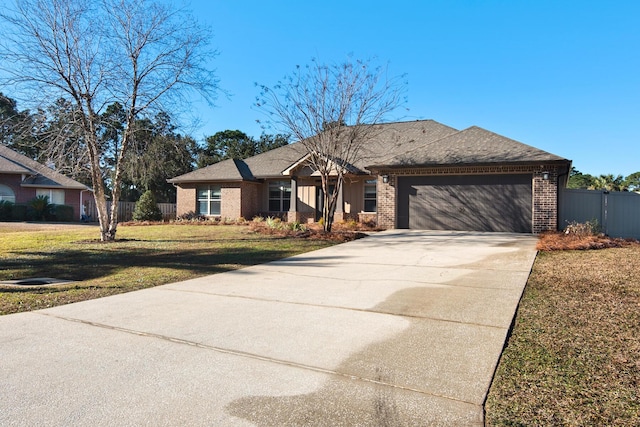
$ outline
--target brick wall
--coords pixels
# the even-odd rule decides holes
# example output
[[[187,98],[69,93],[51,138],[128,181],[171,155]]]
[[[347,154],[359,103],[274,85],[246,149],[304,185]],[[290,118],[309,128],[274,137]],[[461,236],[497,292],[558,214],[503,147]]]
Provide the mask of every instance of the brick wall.
[[[221,218],[226,219],[236,219],[242,216],[242,198],[240,185],[231,183],[232,184],[221,184]]]
[[[81,190],[77,190],[65,189],[65,205],[71,206],[73,209],[73,220],[76,221],[80,219],[80,194]],[[92,192],[84,192],[83,197],[89,198],[93,198]]]
[[[178,186],[176,189],[176,215],[178,216],[186,214],[190,212],[196,212],[197,208],[196,187],[193,185],[186,185],[184,186]]]
[[[257,215],[260,210],[261,203],[260,193],[261,185],[253,183],[241,183],[242,193],[242,199],[241,216],[248,220],[250,220]]]

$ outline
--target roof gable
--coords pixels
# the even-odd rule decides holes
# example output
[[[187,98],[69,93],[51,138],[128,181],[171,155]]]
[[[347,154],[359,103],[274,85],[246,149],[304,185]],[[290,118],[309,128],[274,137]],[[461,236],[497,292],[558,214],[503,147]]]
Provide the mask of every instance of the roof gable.
[[[87,186],[64,175],[48,167],[13,150],[0,143],[0,173],[11,174],[19,174],[30,175],[20,184],[24,186],[33,186],[69,189],[88,189]]]

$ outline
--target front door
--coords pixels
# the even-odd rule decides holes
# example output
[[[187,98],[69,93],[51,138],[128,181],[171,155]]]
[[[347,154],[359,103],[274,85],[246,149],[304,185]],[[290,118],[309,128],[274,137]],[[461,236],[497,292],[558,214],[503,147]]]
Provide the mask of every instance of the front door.
[[[322,218],[324,203],[324,193],[321,185],[317,185],[319,186],[316,186],[316,221],[318,221]],[[329,188],[329,192],[333,192],[335,188],[335,185],[330,185]]]

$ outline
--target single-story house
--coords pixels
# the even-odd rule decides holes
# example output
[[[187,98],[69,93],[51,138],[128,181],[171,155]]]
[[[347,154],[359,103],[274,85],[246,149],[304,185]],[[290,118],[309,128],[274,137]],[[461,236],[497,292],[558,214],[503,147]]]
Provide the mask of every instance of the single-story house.
[[[73,207],[74,215],[77,219],[81,218],[83,204],[93,198],[91,191],[87,186],[68,177],[1,144],[0,145],[0,199],[18,204],[25,204],[36,197],[41,195],[49,197],[49,202],[53,204],[66,205]]]
[[[351,165],[338,201],[335,220],[373,220],[380,226],[388,228],[495,231],[533,233],[558,229],[558,190],[566,185],[572,161],[475,126],[460,131],[432,120],[421,120],[374,125],[377,130],[367,145],[361,162]],[[168,180],[177,187],[177,215],[193,212],[225,218],[251,218],[256,215],[280,215],[291,221],[307,222],[316,220],[321,216],[322,192],[319,176],[304,162],[305,148],[298,142],[242,160],[226,160]]]

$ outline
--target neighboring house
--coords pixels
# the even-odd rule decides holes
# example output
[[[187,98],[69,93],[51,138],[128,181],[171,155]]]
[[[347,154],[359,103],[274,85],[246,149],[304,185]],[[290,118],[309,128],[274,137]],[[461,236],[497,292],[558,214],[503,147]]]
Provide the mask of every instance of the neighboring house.
[[[377,132],[366,145],[366,151],[361,162],[351,165],[338,201],[335,219],[374,220],[380,226],[388,228],[495,231],[534,233],[558,229],[558,189],[566,185],[572,161],[474,126],[461,131],[430,120],[375,125]],[[226,160],[168,180],[177,186],[177,215],[193,212],[225,218],[243,217],[249,219],[256,215],[280,215],[291,221],[309,222],[321,218],[322,194],[319,176],[304,163],[305,148],[298,142],[243,160]]]
[[[53,204],[68,205],[74,208],[74,218],[81,219],[81,206],[93,197],[88,187],[53,170],[48,167],[14,151],[4,145],[0,144],[0,200],[6,200],[18,204],[25,204],[35,197],[42,195],[49,197],[49,202]]]

